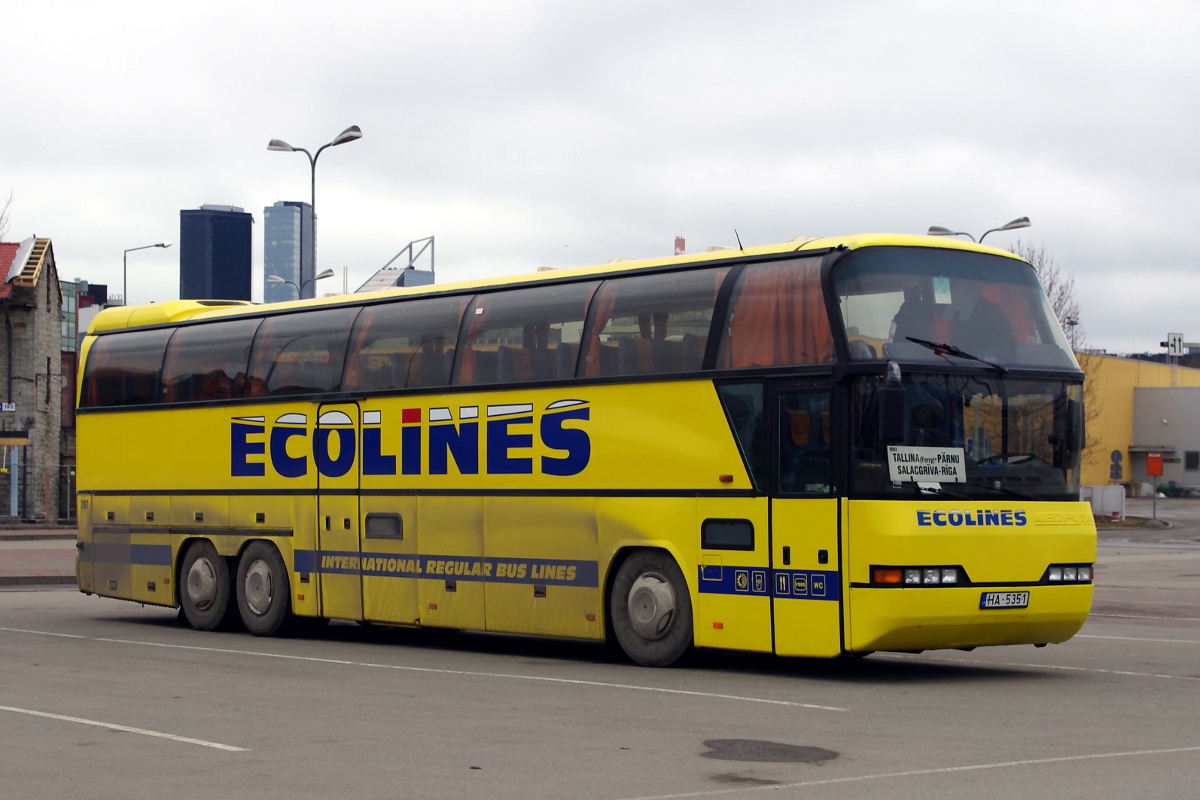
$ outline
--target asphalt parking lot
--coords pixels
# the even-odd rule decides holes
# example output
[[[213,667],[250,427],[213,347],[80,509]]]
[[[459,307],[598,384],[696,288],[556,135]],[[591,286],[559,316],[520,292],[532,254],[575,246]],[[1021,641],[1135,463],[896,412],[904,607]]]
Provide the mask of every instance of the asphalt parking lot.
[[[240,633],[200,633],[180,626],[173,611],[86,597],[69,588],[10,586],[0,593],[0,768],[6,797],[353,797],[620,798],[745,797],[1196,797],[1200,770],[1200,501],[1160,501],[1159,512],[1171,528],[1103,526],[1093,615],[1079,636],[1064,645],[870,656],[862,660],[823,662],[708,653],[682,668],[652,671],[609,658],[595,645],[504,636],[387,630],[339,623],[306,638],[259,639]],[[1130,501],[1129,514],[1149,516],[1137,501]]]

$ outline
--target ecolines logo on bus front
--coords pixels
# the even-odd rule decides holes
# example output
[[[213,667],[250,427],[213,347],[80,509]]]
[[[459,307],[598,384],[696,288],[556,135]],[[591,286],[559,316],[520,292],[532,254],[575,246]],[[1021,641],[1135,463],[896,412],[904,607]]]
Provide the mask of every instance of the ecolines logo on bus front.
[[[403,408],[398,441],[384,438],[383,411],[362,411],[360,442],[353,418],[341,410],[327,410],[319,417],[315,430],[309,428],[307,414],[292,412],[281,414],[269,428],[264,417],[236,417],[231,420],[231,475],[235,477],[264,477],[268,463],[274,472],[288,479],[308,475],[311,459],[321,476],[340,477],[351,471],[361,446],[361,470],[363,475],[446,475],[451,459],[461,475],[490,474],[534,474],[535,462],[541,475],[570,476],[581,473],[590,462],[591,444],[587,432],[577,427],[564,427],[568,420],[589,420],[590,408],[584,400],[561,400],[549,403],[534,426],[533,403],[485,405],[486,420],[480,420],[480,406],[459,406],[456,417],[449,407]],[[535,459],[528,451],[533,448],[535,431],[543,445],[556,453]],[[311,446],[291,442],[312,436]],[[480,464],[482,431],[484,462]],[[336,436],[337,447],[330,446]]]
[[[941,510],[915,512],[918,526],[949,526],[953,527],[968,526],[1025,526],[1027,522],[1026,512],[1017,510],[1006,509],[1002,510],[949,511]]]

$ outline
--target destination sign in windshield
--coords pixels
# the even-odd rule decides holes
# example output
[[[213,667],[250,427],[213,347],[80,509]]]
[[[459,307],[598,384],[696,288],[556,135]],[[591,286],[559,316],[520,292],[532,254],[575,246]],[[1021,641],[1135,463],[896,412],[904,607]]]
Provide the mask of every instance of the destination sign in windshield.
[[[899,482],[966,483],[965,462],[965,453],[963,448],[904,446],[888,446],[888,462],[891,481]]]

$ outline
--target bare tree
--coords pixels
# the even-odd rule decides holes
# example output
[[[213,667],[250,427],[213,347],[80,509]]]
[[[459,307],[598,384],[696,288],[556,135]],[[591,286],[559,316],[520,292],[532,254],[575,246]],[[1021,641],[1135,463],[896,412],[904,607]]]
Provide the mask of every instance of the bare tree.
[[[1072,350],[1085,374],[1084,393],[1086,440],[1083,456],[1085,461],[1090,461],[1095,454],[1095,448],[1101,443],[1097,435],[1098,427],[1097,422],[1102,409],[1102,399],[1094,375],[1099,366],[1099,356],[1092,353],[1080,320],[1080,310],[1076,292],[1075,275],[1061,268],[1044,245],[1035,245],[1018,239],[1009,251],[1029,262],[1033,267]]]
[[[13,194],[10,189],[10,194],[0,209],[0,240],[4,239],[8,232],[10,220],[10,211],[13,199]]]

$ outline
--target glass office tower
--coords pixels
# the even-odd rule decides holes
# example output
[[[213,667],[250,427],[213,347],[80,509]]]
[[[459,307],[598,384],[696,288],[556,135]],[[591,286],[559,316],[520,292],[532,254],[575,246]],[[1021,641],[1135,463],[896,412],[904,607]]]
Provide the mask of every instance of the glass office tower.
[[[316,286],[313,280],[315,235],[312,207],[309,203],[293,201],[280,201],[264,209],[264,282],[263,301],[268,303],[292,300],[298,297],[310,298],[315,296]],[[284,283],[268,281],[272,275],[283,279]]]
[[[180,299],[206,299],[251,300],[251,248],[253,216],[239,207],[222,205],[202,205],[200,209],[180,211]]]

